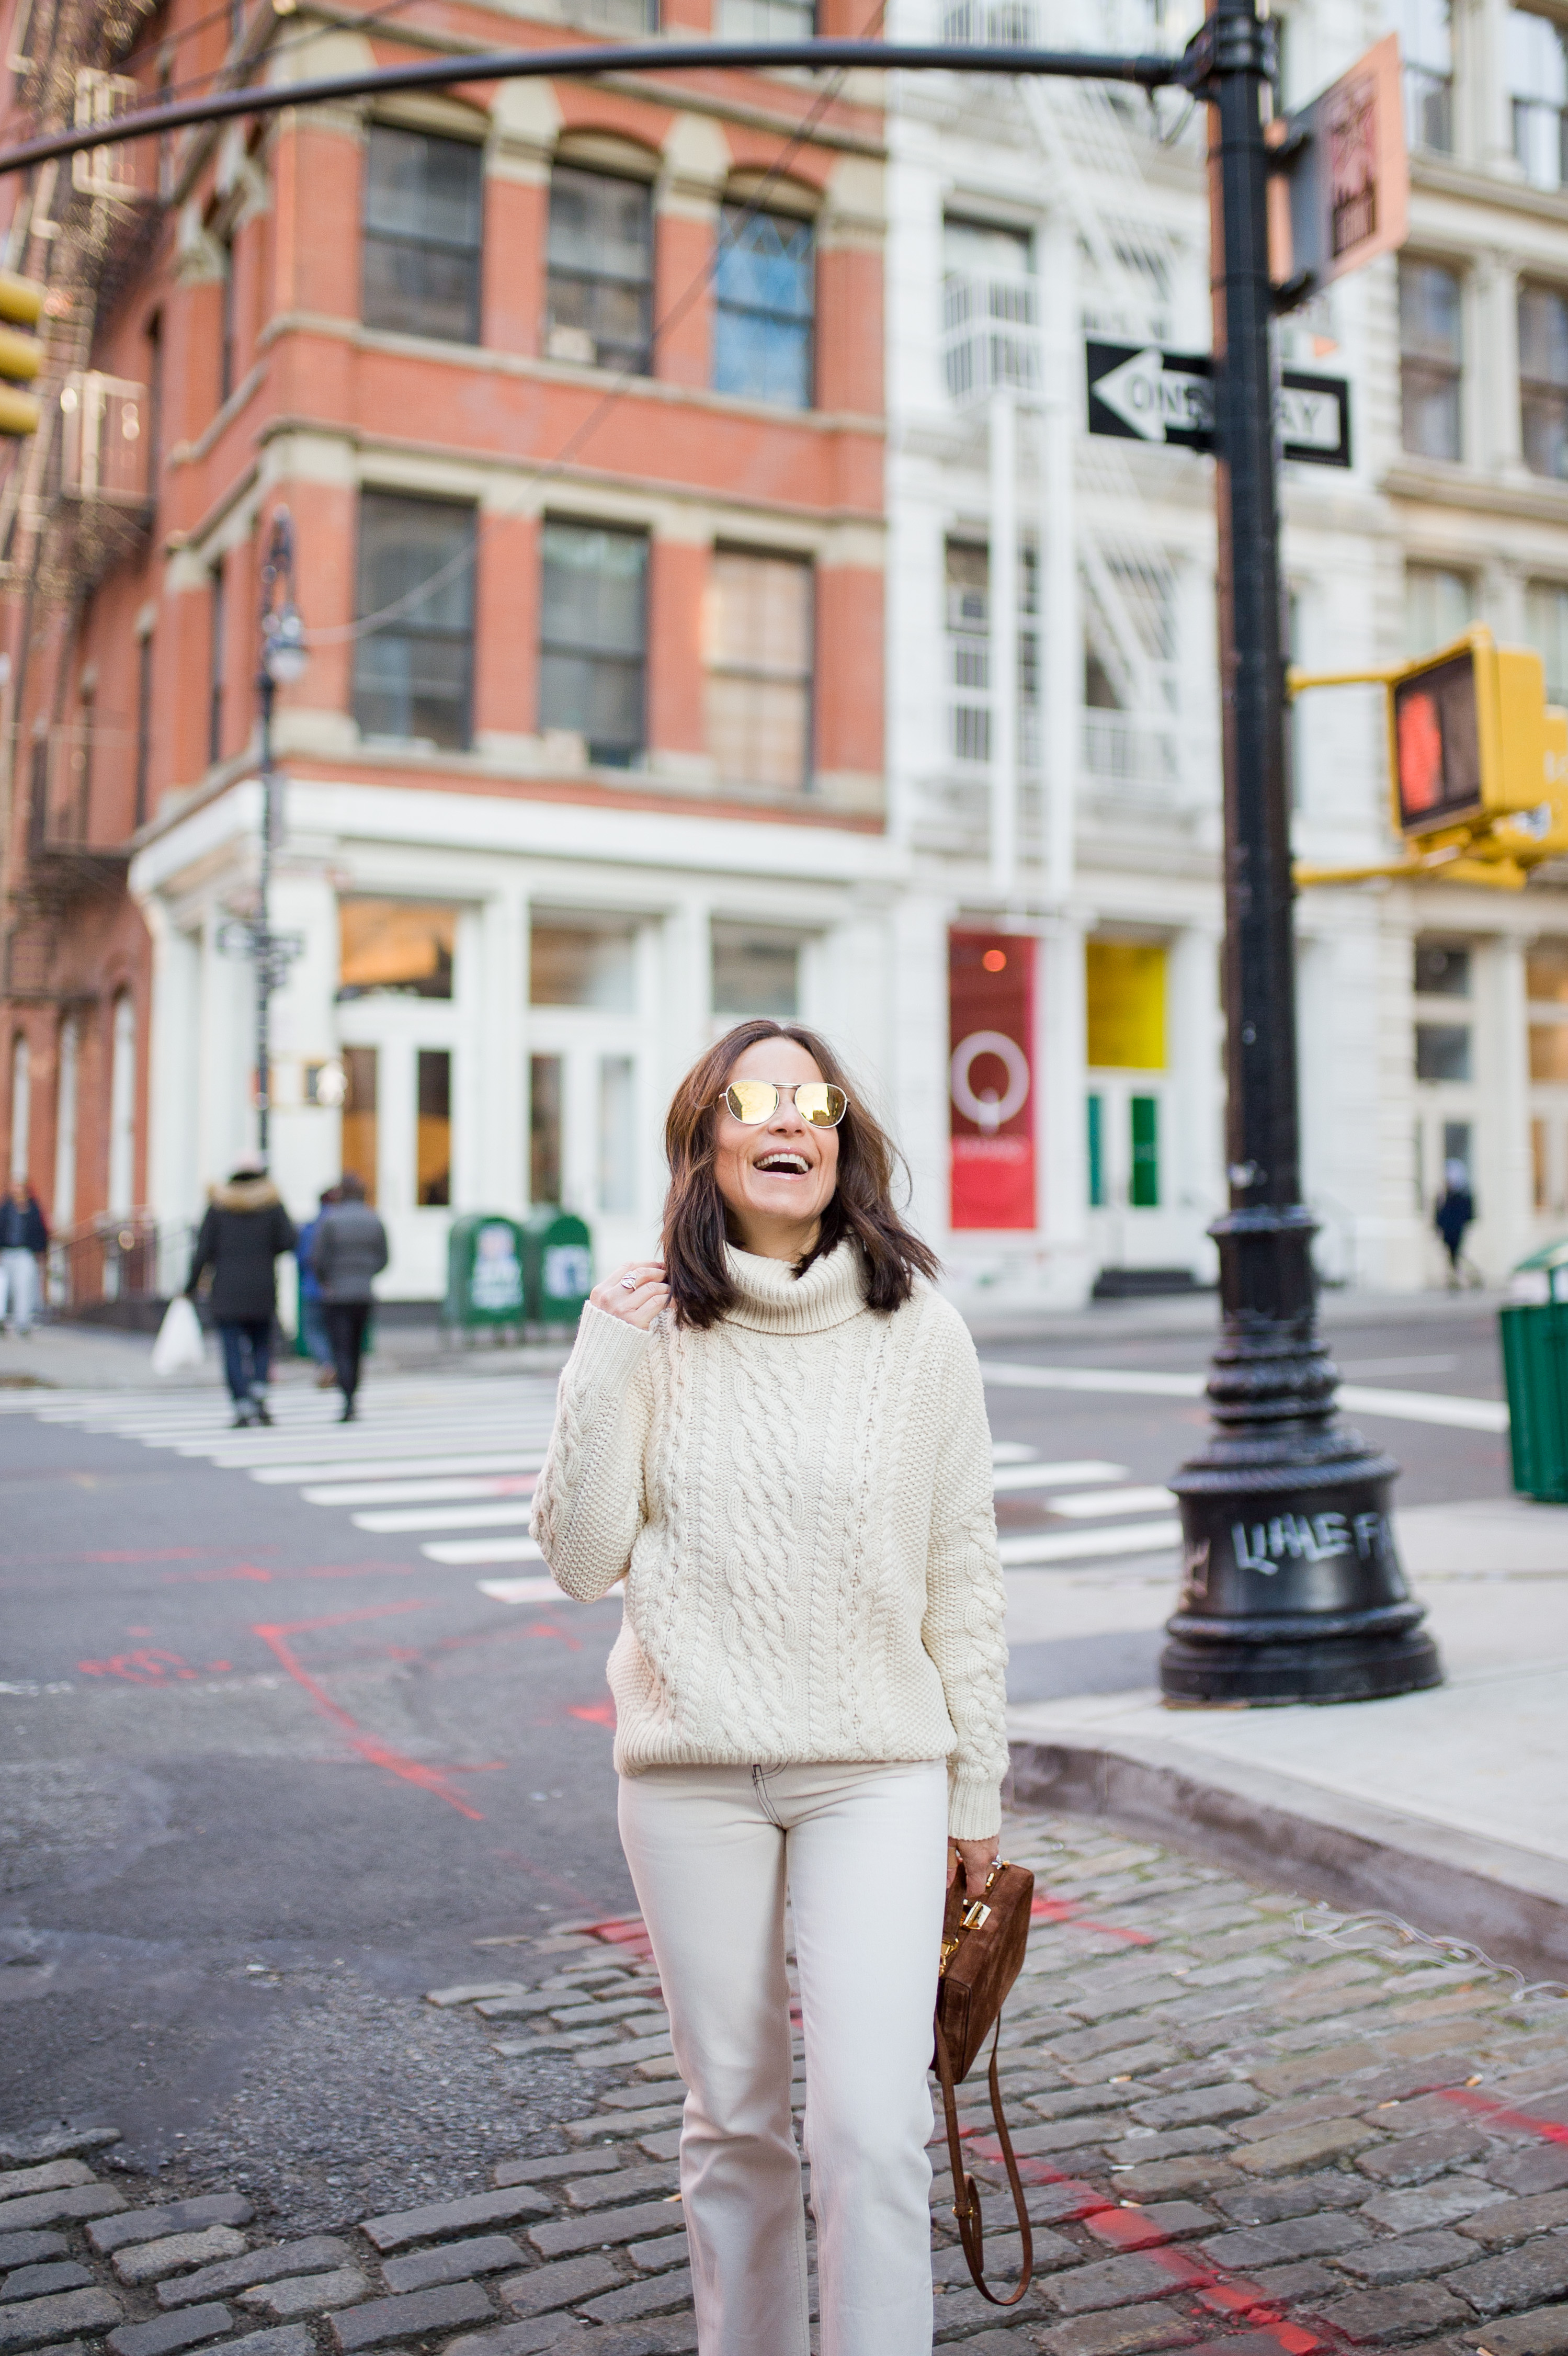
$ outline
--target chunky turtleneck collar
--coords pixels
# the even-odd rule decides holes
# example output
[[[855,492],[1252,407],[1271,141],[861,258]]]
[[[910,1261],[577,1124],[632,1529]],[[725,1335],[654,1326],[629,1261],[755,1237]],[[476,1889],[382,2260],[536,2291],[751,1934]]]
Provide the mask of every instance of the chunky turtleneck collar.
[[[817,1260],[797,1280],[789,1263],[726,1247],[728,1268],[741,1297],[724,1321],[751,1330],[777,1334],[802,1334],[830,1330],[867,1312],[860,1258],[856,1246],[847,1238]]]

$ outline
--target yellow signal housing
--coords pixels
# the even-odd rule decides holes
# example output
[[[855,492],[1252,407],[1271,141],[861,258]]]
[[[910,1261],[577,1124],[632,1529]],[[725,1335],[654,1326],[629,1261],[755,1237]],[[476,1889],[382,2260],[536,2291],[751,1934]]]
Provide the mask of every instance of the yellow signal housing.
[[[37,325],[43,314],[48,291],[42,283],[0,270],[0,319],[13,324],[0,327],[0,435],[22,439],[37,431],[42,410],[37,396],[18,388],[33,381],[41,370],[42,348],[37,337],[17,331]]]
[[[1541,804],[1547,751],[1544,670],[1540,656],[1528,649],[1500,648],[1487,626],[1474,624],[1462,638],[1387,676],[1392,815],[1395,831],[1429,846],[1488,819],[1535,809]]]

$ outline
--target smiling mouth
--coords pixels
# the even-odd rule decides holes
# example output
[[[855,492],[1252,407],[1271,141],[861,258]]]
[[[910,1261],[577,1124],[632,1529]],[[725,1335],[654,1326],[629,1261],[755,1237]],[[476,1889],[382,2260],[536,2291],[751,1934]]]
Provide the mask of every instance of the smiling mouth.
[[[795,1177],[803,1177],[810,1173],[810,1166],[804,1156],[791,1151],[774,1151],[758,1159],[754,1166],[758,1171]]]

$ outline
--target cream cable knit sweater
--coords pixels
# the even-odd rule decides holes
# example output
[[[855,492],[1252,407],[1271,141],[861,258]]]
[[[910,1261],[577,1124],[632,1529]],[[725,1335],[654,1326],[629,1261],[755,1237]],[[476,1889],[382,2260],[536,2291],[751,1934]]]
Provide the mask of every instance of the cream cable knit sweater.
[[[629,1775],[659,1764],[949,1761],[951,1834],[982,1839],[999,1829],[999,1787],[1006,1766],[1004,1592],[995,1535],[990,1443],[975,1349],[957,1312],[926,1287],[891,1316],[865,1307],[858,1253],[845,1242],[795,1280],[785,1263],[731,1250],[741,1302],[720,1324],[699,1333],[661,1317],[646,1333],[589,1305],[560,1387],[555,1430],[535,1494],[531,1528],[560,1587],[580,1601],[596,1600],[624,1578],[624,1621],[608,1667],[618,1715],[615,1766]]]

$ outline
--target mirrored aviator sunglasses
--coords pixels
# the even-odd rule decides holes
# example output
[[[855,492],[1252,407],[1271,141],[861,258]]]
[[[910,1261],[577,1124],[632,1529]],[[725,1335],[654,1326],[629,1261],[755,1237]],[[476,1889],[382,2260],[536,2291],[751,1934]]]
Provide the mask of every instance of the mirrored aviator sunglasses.
[[[771,1083],[741,1081],[730,1084],[720,1100],[737,1121],[747,1126],[760,1126],[773,1117],[785,1090]],[[849,1102],[844,1091],[834,1084],[819,1082],[795,1084],[790,1092],[802,1120],[812,1126],[837,1127],[843,1119]]]

